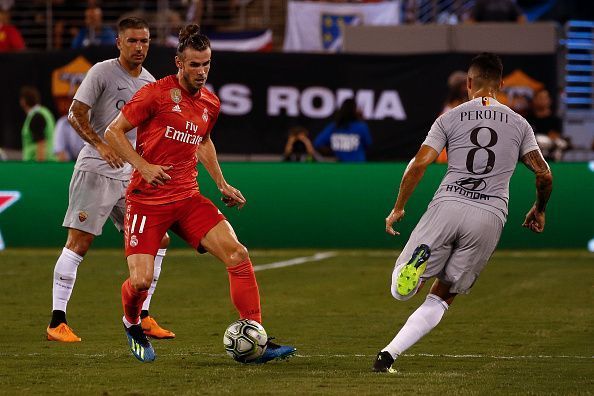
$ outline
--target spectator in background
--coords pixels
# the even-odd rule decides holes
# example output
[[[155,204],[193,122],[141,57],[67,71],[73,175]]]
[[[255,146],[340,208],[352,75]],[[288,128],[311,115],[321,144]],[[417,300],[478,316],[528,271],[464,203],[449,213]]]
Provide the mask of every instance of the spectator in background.
[[[85,27],[83,27],[75,38],[72,43],[72,48],[77,49],[92,46],[111,46],[116,44],[116,33],[112,28],[103,25],[102,14],[102,10],[98,7],[92,7],[85,10]]]
[[[50,110],[40,104],[40,93],[35,87],[29,86],[21,87],[19,103],[21,107],[27,115],[22,128],[23,161],[51,161],[55,160],[53,152],[53,137],[55,122],[54,117]]]
[[[57,121],[54,132],[54,153],[57,160],[61,162],[76,161],[79,153],[84,146],[84,142],[80,136],[68,121],[68,112],[74,96],[71,93],[66,95],[54,96],[54,101],[55,107],[60,117]]]
[[[14,0],[0,0],[0,9],[5,10],[10,10],[14,4]]]
[[[448,94],[441,114],[442,114],[458,106],[459,105],[468,101],[467,84],[467,73],[462,71],[456,71],[451,73],[448,79]],[[447,163],[447,148],[444,148],[435,161],[437,163]]]
[[[71,48],[73,39],[79,34],[81,22],[80,15],[84,13],[85,9],[90,7],[88,1],[84,0],[52,0],[53,34],[53,48],[59,49],[64,48]]]
[[[528,95],[528,93],[520,92],[514,92],[509,95],[509,101],[508,106],[513,110],[524,118],[528,118],[532,105],[532,100]]]
[[[301,126],[295,126],[289,129],[289,136],[285,148],[283,158],[284,161],[293,162],[316,162],[318,159],[312,143],[309,137],[309,133],[307,129]]]
[[[471,13],[470,21],[475,22],[524,22],[527,20],[514,0],[477,0]]]
[[[241,0],[190,0],[187,2],[188,6],[186,16],[186,22],[200,24],[202,31],[210,30],[215,31],[217,27],[227,25],[231,22],[241,3]]]
[[[68,115],[64,115],[58,119],[56,123],[54,135],[54,153],[57,160],[61,162],[76,161],[78,156],[84,145],[84,142],[68,121]]]
[[[462,71],[454,71],[448,78],[448,92],[447,96],[442,113],[442,114],[458,106],[459,105],[468,101],[467,80],[467,73]]]
[[[0,52],[5,52],[20,51],[25,49],[25,43],[21,34],[17,28],[10,23],[10,15],[9,11],[4,9],[0,9]]]
[[[561,161],[564,152],[570,147],[569,141],[562,136],[562,120],[553,113],[552,108],[552,103],[549,92],[544,88],[534,93],[532,104],[532,110],[527,119],[535,133],[536,139],[545,159],[555,161]]]
[[[183,25],[183,21],[178,11],[172,10],[167,10],[164,16],[164,20],[166,28],[166,35],[163,41],[165,46],[175,48],[179,45],[179,32]]]
[[[372,141],[368,126],[362,119],[361,115],[357,108],[356,103],[354,99],[347,99],[342,104],[340,110],[336,113],[335,121],[328,124],[316,138],[314,142],[315,149],[329,147],[340,162],[362,162],[366,161],[366,149],[370,146]]]

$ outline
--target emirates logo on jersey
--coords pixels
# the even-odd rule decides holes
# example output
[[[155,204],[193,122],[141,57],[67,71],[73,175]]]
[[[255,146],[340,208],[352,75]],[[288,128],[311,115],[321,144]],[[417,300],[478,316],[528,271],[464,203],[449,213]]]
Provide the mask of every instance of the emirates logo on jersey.
[[[166,138],[193,145],[197,145],[203,140],[203,136],[198,135],[198,126],[190,121],[186,121],[186,131],[181,131],[176,129],[175,127],[169,126],[166,127],[164,135]]]

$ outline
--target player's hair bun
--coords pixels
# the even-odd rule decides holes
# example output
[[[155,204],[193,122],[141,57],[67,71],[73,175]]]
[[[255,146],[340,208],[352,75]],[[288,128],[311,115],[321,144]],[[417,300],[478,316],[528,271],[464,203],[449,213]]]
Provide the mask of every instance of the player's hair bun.
[[[191,24],[184,27],[180,30],[179,37],[179,41],[181,42],[185,41],[192,36],[198,34],[200,34],[200,26],[196,24]]]
[[[195,24],[191,24],[184,27],[180,30],[179,37],[179,42],[177,50],[178,54],[180,54],[188,47],[192,48],[196,50],[201,51],[205,50],[206,48],[210,48],[210,42],[208,37],[201,33],[200,25]]]

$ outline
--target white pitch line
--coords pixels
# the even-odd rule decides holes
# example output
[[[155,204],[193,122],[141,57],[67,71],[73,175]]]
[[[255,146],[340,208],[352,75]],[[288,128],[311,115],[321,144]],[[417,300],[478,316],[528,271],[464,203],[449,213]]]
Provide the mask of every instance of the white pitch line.
[[[440,354],[418,353],[416,354],[403,354],[402,357],[423,357],[438,358],[461,359],[485,359],[508,360],[567,359],[592,360],[594,356],[572,355],[527,355],[507,356],[489,355],[467,354]],[[319,354],[307,355],[297,354],[293,357],[300,358],[372,358],[377,355],[359,354]],[[72,356],[86,358],[92,358],[112,356],[127,356],[130,352],[122,350],[116,352],[87,354],[76,353]],[[185,352],[174,352],[169,355],[183,357],[194,356],[226,357],[227,355],[223,353]],[[31,357],[54,356],[57,354],[43,353],[32,353],[24,354],[0,353],[0,357]],[[63,353],[59,356],[67,356],[67,353]]]
[[[314,254],[313,256],[302,257],[298,257],[293,259],[266,264],[254,266],[254,271],[260,271],[291,266],[303,264],[309,262],[320,261],[337,255],[337,252],[322,252]]]
[[[466,354],[462,355],[444,354],[439,354],[420,353],[416,354],[403,354],[402,357],[422,357],[445,358],[464,359],[468,358],[473,359],[487,359],[510,360],[520,360],[543,359],[594,359],[594,356],[564,355],[529,355],[507,356],[485,355]],[[341,358],[364,357],[374,357],[377,355],[365,355],[361,354],[345,355],[303,355],[297,354],[294,356],[303,358],[320,357],[336,357]]]

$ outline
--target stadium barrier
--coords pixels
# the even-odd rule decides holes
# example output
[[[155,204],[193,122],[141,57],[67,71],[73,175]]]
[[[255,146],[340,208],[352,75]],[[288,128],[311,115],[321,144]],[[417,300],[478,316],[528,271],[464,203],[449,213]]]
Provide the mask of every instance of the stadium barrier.
[[[373,141],[367,156],[372,161],[408,160],[417,150],[435,119],[442,112],[447,92],[447,81],[453,71],[466,69],[473,54],[437,54],[389,56],[255,53],[215,52],[207,84],[221,98],[221,111],[213,134],[219,153],[258,155],[283,152],[289,127],[303,125],[315,136],[324,128],[344,99],[354,96],[372,133]],[[93,63],[118,55],[113,48],[91,48],[80,51],[62,51],[42,53],[0,54],[3,71],[0,75],[0,85],[4,88],[0,113],[0,147],[16,149],[20,146],[20,131],[25,114],[19,107],[18,94],[22,85],[34,85],[40,89],[44,103],[57,113],[54,102],[69,100]],[[556,55],[552,54],[516,55],[503,56],[505,86],[500,101],[508,101],[518,95],[526,95],[534,89],[545,87],[551,92],[557,92]],[[173,61],[174,49],[155,47],[150,49],[145,67],[159,79],[176,71]],[[124,100],[115,103],[118,108],[123,107]]]
[[[202,168],[198,173],[203,193],[216,203],[234,226],[242,242],[251,248],[401,248],[429,202],[446,169],[444,165],[431,165],[408,206],[406,218],[395,227],[403,234],[399,237],[391,237],[384,233],[384,219],[393,205],[398,185],[406,164],[398,163],[339,164],[333,163],[304,164],[299,163],[223,163],[222,167],[228,181],[242,191],[249,202],[242,211],[225,208],[219,200],[219,194],[214,184]],[[529,170],[519,165],[511,181],[510,213],[500,244],[500,248],[585,248],[594,235],[594,212],[591,207],[594,194],[594,173],[586,163],[561,163],[552,165],[555,180],[553,194],[547,212],[546,231],[541,235],[536,235],[521,227],[524,216],[532,204],[535,196],[534,178]],[[0,229],[7,247],[50,247],[58,250],[65,243],[66,231],[60,226],[67,206],[69,182],[73,167],[72,163],[49,163],[45,164],[6,162],[0,164]],[[122,238],[111,224],[107,224],[102,235],[93,244],[98,247],[122,247]],[[183,242],[174,237],[174,246],[183,246]],[[21,197],[10,205],[15,199],[15,191]]]

